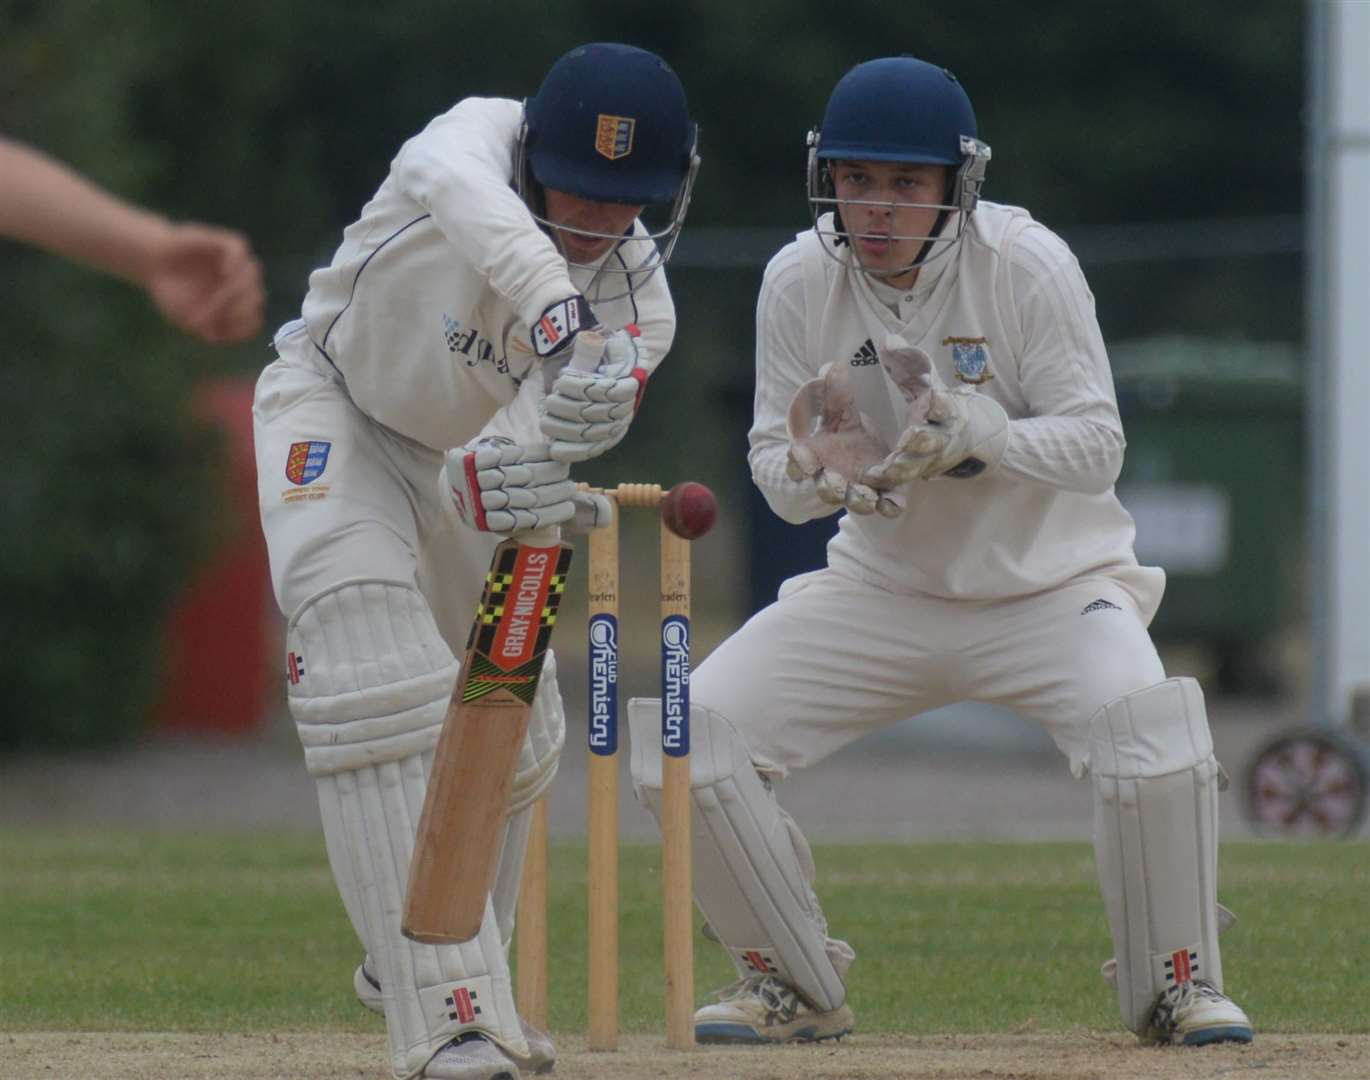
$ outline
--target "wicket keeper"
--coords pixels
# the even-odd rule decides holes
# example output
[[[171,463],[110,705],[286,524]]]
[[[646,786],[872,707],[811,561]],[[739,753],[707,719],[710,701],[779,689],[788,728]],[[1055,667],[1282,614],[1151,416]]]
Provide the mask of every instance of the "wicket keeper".
[[[750,436],[751,475],[775,512],[790,523],[841,514],[825,568],[784,582],[776,599],[704,660],[691,677],[696,898],[739,979],[695,1015],[700,1042],[767,1043],[840,1037],[856,1024],[847,996],[855,951],[828,924],[812,886],[815,870],[806,840],[772,795],[772,780],[815,765],[860,736],[946,704],[972,699],[1007,706],[1044,724],[1075,775],[1093,785],[1095,860],[1115,951],[1104,967],[1126,1026],[1148,1041],[1194,1044],[1252,1040],[1252,1024],[1225,992],[1218,935],[1229,915],[1216,903],[1219,770],[1197,681],[1166,674],[1147,629],[1163,595],[1164,571],[1136,562],[1133,522],[1113,492],[1125,444],[1093,298],[1068,246],[1024,210],[980,199],[990,158],[965,90],[949,71],[904,55],[860,63],[839,81],[808,144],[808,197],[815,225],[775,255],[766,270],[757,308],[756,409]],[[656,702],[630,705],[634,783],[649,806],[657,805],[661,772],[653,731]]]

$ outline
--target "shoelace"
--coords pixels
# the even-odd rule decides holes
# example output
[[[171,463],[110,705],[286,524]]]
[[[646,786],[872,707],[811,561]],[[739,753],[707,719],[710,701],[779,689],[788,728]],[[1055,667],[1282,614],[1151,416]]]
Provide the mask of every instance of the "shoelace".
[[[1210,984],[1202,980],[1192,980],[1171,989],[1168,994],[1174,995],[1172,999],[1172,1007],[1178,1007],[1189,1003],[1196,998],[1201,998],[1214,1001],[1226,1001],[1225,997]]]
[[[1152,1030],[1159,1033],[1168,1033],[1174,1030],[1177,1024],[1176,1014],[1192,1005],[1199,999],[1225,1003],[1228,999],[1207,982],[1202,980],[1194,980],[1172,987],[1163,992],[1158,1000],[1152,1019]]]
[[[772,1016],[781,1022],[790,1022],[798,1011],[801,1001],[796,991],[770,974],[758,974],[746,977],[716,993],[716,997],[722,1002],[730,1002],[745,997],[754,996],[762,1002]]]
[[[760,993],[761,984],[771,976],[759,975],[744,976],[730,985],[715,992],[714,996],[721,1002],[730,1002],[742,997]]]

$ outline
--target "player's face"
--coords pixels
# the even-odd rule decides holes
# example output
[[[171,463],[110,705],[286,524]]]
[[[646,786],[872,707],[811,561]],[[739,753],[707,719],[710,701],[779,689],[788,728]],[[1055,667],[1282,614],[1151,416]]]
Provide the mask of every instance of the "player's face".
[[[569,262],[593,263],[608,253],[642,212],[644,207],[590,200],[547,187],[545,191],[547,220],[553,225],[554,234]],[[589,236],[584,233],[602,234],[598,236]]]
[[[939,205],[946,201],[947,166],[895,162],[843,161],[831,168],[836,196],[849,240],[863,267],[875,272],[890,271],[909,266],[918,256],[926,238],[932,234],[939,212]],[[915,270],[888,278],[892,284],[902,286],[916,274]]]

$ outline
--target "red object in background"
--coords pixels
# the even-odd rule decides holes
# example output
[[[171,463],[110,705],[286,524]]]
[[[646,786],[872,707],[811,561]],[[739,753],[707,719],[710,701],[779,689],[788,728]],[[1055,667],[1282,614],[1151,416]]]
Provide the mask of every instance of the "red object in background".
[[[271,630],[272,605],[266,547],[260,528],[252,428],[253,379],[213,379],[200,384],[192,399],[192,415],[223,432],[226,457],[227,510],[232,524],[228,538],[194,572],[171,611],[165,627],[163,692],[153,714],[157,730],[202,733],[246,733],[258,727],[267,716],[274,640]]]

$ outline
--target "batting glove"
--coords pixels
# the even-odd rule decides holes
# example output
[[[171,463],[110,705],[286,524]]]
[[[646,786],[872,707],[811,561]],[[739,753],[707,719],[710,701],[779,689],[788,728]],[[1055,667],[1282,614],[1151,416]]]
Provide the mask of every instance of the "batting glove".
[[[569,465],[551,460],[546,444],[520,445],[504,437],[487,436],[468,446],[448,451],[439,478],[440,498],[462,525],[475,531],[507,534],[558,525],[573,520],[577,511],[575,483],[569,479]]]
[[[582,331],[575,347],[575,358],[555,378],[545,398],[540,426],[554,460],[570,463],[581,462],[605,453],[623,439],[639,406],[647,379],[646,356],[636,327],[631,325],[605,337],[593,331]]]

